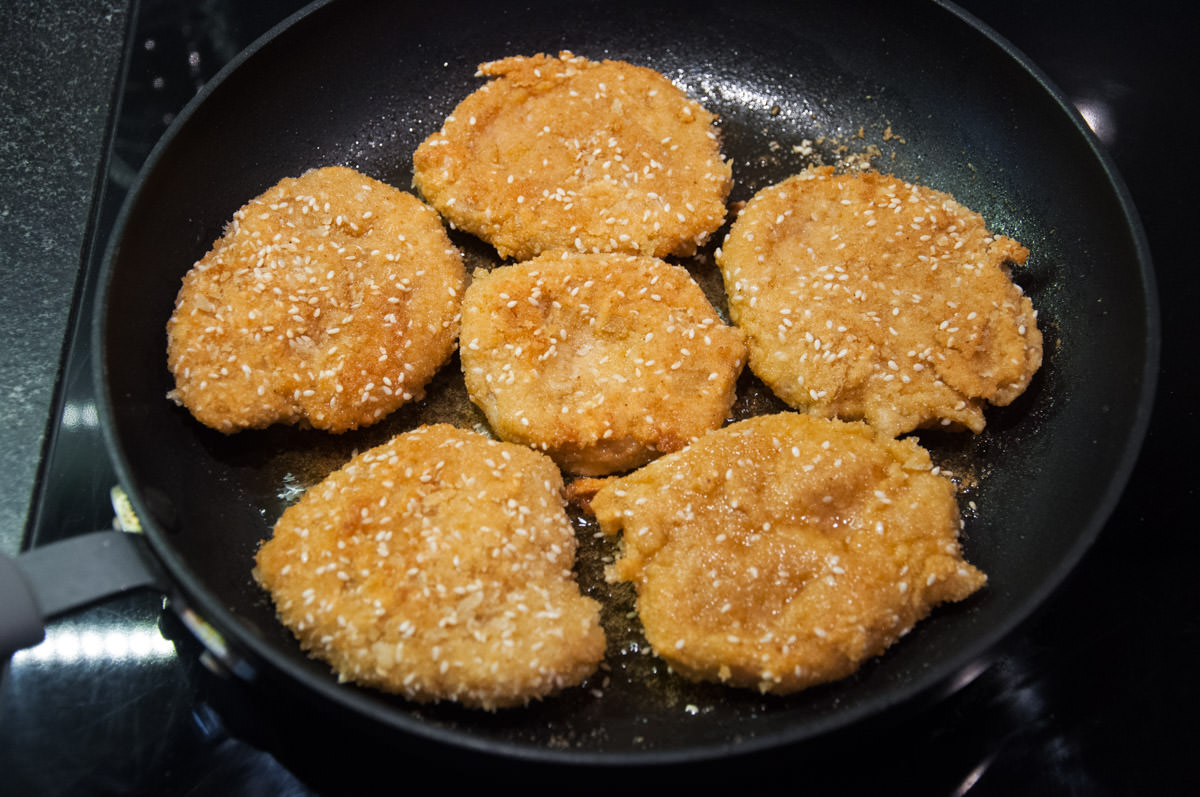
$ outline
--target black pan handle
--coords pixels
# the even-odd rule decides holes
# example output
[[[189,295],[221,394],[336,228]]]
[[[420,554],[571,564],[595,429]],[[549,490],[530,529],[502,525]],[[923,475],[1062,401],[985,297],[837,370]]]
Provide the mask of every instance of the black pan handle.
[[[32,549],[14,558],[0,555],[0,662],[6,661],[15,651],[38,644],[43,640],[45,623],[58,615],[137,588],[152,588],[165,592],[165,577],[142,534],[113,531],[100,531],[74,537]]]

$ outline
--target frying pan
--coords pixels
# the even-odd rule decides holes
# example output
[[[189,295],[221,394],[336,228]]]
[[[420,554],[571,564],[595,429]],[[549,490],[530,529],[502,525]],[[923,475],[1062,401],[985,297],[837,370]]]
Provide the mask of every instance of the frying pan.
[[[404,4],[381,1],[316,3],[265,36],[205,87],[156,148],[119,218],[103,271],[95,332],[101,422],[121,481],[145,530],[141,537],[102,533],[96,546],[123,551],[112,569],[137,571],[120,586],[154,582],[234,674],[253,686],[270,684],[386,737],[501,755],[518,760],[573,764],[681,763],[816,739],[954,688],[1059,584],[1097,536],[1126,482],[1147,424],[1160,342],[1149,251],[1123,185],[1082,121],[1031,65],[961,11],[940,3],[523,3]],[[181,278],[241,204],[283,177],[325,164],[343,163],[404,189],[411,181],[411,153],[463,96],[479,86],[475,65],[501,56],[563,50],[594,58],[616,58],[656,68],[721,117],[724,152],[734,161],[734,202],[844,147],[873,154],[879,169],[944,190],[983,214],[992,229],[1025,242],[1033,255],[1014,277],[1035,302],[1046,339],[1046,362],[1026,394],[1011,407],[992,410],[982,435],[921,434],[921,440],[962,483],[966,557],[990,575],[987,588],[963,603],[940,608],[886,654],[843,681],[785,698],[680,681],[647,653],[634,628],[613,633],[605,672],[583,687],[523,709],[481,715],[449,705],[423,706],[337,682],[325,665],[305,657],[249,575],[253,553],[289,500],[352,455],[422,421],[481,422],[463,400],[457,360],[441,372],[423,403],[404,408],[378,426],[339,436],[288,427],[220,436],[168,401],[164,330]],[[773,406],[761,386],[746,378],[739,413]],[[456,232],[471,267],[496,263],[488,247]],[[687,261],[720,306],[708,260]],[[579,567],[587,578],[603,552],[587,549]],[[581,540],[592,538],[585,520],[578,519]]]

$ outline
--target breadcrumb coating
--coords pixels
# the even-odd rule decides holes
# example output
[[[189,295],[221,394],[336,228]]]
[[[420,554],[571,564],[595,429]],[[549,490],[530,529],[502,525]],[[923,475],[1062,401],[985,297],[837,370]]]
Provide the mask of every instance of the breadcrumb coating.
[[[985,584],[984,574],[963,560],[958,539],[961,524],[951,482],[934,472],[927,452],[910,440],[878,439],[867,425],[788,412],[745,420],[711,432],[684,450],[663,457],[632,474],[604,482],[590,502],[603,532],[621,535],[621,554],[608,573],[609,580],[633,581],[637,592],[637,611],[654,652],[685,677],[782,694],[845,677],[904,635],[938,603],[962,600]]]
[[[561,249],[583,252],[626,252],[660,257],[693,254],[725,220],[725,200],[732,185],[731,165],[721,157],[714,116],[660,74],[648,68],[610,60],[596,62],[564,52],[555,56],[512,57],[479,65],[479,74],[493,79],[463,100],[438,130],[419,146],[414,155],[414,186],[451,223],[491,243],[502,258],[528,259],[542,252]]]
[[[989,232],[982,217],[942,192],[874,172],[841,175],[827,167],[810,169],[758,193],[743,209],[717,255],[729,299],[731,320],[747,333],[751,370],[790,406],[828,417],[864,419],[888,436],[937,425],[983,431],[985,404],[1007,405],[1023,392],[1042,362],[1042,338],[1031,302],[1010,279],[1006,264],[1024,264],[1029,253],[1018,241]]]
[[[627,470],[675,449],[723,423],[735,398],[737,380],[747,358],[741,333],[723,322],[686,270],[651,257],[559,253],[477,274],[464,296],[461,359],[469,396],[484,412],[497,436],[543,450],[570,473],[596,476]]]
[[[271,538],[257,551],[255,578],[273,597],[280,618],[308,652],[330,664],[341,679],[395,693],[419,702],[448,700],[487,710],[523,704],[582,682],[595,670],[606,649],[597,603],[581,594],[572,572],[577,541],[562,504],[560,474],[548,457],[531,450],[442,424],[419,428],[361,454],[312,488],[282,515]]]
[[[237,211],[221,237],[184,278],[168,326],[168,365],[176,381],[170,397],[187,408],[200,422],[226,433],[284,422],[339,432],[374,423],[405,403],[423,396],[425,385],[456,349],[465,268],[435,212],[415,197],[345,167],[326,167],[285,179]]]

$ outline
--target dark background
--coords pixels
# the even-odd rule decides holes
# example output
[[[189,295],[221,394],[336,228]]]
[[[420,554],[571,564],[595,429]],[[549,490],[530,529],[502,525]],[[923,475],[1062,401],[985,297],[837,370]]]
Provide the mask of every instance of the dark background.
[[[1024,52],[1094,123],[1094,128],[1128,185],[1150,241],[1162,303],[1163,357],[1154,420],[1124,498],[1091,552],[1044,609],[1007,642],[990,668],[953,696],[884,730],[762,760],[745,760],[703,774],[820,793],[888,790],[924,794],[1108,794],[1183,793],[1200,787],[1190,756],[1200,738],[1193,716],[1200,707],[1196,523],[1194,378],[1197,284],[1191,215],[1196,180],[1193,46],[1198,25],[1186,5],[1155,0],[1139,4],[976,0],[960,4]],[[0,552],[13,553],[31,541],[108,525],[108,475],[88,404],[89,376],[68,356],[86,324],[87,268],[141,162],[177,110],[228,59],[301,3],[282,0],[192,2],[65,0],[56,4],[5,2],[0,27],[0,253],[0,380],[6,395],[0,406]],[[244,794],[329,792],[335,752],[293,743],[271,756],[243,740],[277,740],[238,715],[181,633],[182,656],[162,640],[160,599],[133,595],[51,626],[60,653],[18,657],[0,681],[0,794]],[[395,788],[421,784],[414,774],[445,762],[397,760]],[[655,785],[660,773],[632,772],[629,787]]]

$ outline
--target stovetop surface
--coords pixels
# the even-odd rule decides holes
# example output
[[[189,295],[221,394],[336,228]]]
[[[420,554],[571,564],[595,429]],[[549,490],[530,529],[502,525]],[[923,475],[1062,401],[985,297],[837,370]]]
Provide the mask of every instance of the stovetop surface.
[[[921,794],[1130,794],[1200,782],[1185,757],[1199,739],[1190,716],[1200,705],[1196,682],[1199,600],[1189,572],[1200,548],[1191,538],[1194,465],[1166,464],[1193,416],[1180,328],[1189,321],[1186,301],[1196,298],[1196,281],[1171,204],[1195,169],[1171,163],[1180,153],[1163,132],[1176,108],[1161,79],[1185,71],[1181,32],[1189,20],[1145,13],[1134,19],[1118,4],[991,2],[962,3],[1032,58],[1086,113],[1128,183],[1151,240],[1163,302],[1165,349],[1156,416],[1126,495],[1096,545],[1050,603],[1003,646],[990,666],[952,697],[903,719],[897,727],[823,746],[817,759],[805,750],[787,750],[701,769],[706,777],[788,778],[812,793],[883,788]],[[255,727],[245,709],[201,663],[198,648],[156,596],[136,593],[82,612],[50,626],[45,644],[15,656],[0,686],[0,791],[16,794],[301,794],[332,791],[336,769],[324,749]],[[90,275],[122,200],[141,164],[175,113],[224,62],[302,4],[285,0],[191,4],[146,0],[134,3],[106,174],[98,193],[78,304],[60,379],[56,417],[48,435],[41,490],[36,497],[26,540],[32,545],[110,525],[109,489],[116,483],[97,428],[88,357]],[[392,751],[401,784],[407,765],[427,765]],[[642,772],[638,784],[653,785],[656,775]],[[520,769],[503,773],[529,779],[537,774]]]

